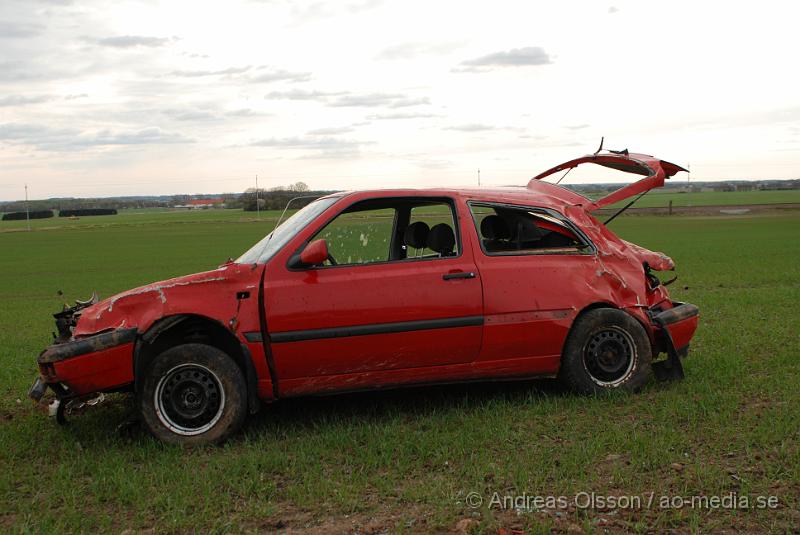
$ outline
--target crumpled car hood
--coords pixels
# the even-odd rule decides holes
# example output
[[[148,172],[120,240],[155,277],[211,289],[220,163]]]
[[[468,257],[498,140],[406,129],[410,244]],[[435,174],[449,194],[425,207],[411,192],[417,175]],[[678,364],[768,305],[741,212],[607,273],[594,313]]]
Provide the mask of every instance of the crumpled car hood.
[[[236,306],[235,293],[243,289],[255,289],[256,285],[253,281],[254,265],[227,264],[217,269],[157,282],[122,292],[83,309],[73,334],[76,338],[114,329],[136,327],[143,333],[154,321],[168,315],[207,308],[222,316]]]

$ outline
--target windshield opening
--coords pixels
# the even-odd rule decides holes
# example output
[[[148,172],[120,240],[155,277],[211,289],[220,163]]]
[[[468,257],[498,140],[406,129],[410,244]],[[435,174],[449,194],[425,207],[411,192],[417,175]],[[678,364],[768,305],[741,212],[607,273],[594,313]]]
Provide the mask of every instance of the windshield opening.
[[[298,211],[282,223],[275,229],[238,258],[235,262],[242,264],[265,263],[271,259],[281,248],[314,219],[339,199],[339,197],[327,197],[312,202]]]

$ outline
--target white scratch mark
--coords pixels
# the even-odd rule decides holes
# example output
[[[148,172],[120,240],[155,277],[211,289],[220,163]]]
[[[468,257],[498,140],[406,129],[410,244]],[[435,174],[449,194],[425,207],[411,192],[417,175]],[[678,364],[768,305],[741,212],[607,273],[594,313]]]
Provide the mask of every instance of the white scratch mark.
[[[210,282],[227,280],[225,277],[215,277],[204,279],[151,286],[147,286],[137,290],[126,292],[112,298],[109,303],[107,311],[111,312],[116,302],[121,299],[136,295],[139,295],[152,292],[158,293],[158,296],[162,303],[166,303],[167,299],[164,290],[167,289],[182,286],[186,286]]]

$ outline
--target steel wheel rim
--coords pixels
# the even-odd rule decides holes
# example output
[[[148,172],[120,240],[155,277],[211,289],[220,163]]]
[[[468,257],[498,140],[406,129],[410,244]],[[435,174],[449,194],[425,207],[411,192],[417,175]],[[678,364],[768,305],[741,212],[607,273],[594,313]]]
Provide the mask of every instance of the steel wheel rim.
[[[602,328],[594,332],[584,346],[583,351],[583,364],[592,381],[603,387],[615,387],[625,382],[630,376],[637,360],[637,353],[636,346],[630,334],[622,328],[612,326]]]
[[[155,389],[154,400],[157,416],[161,423],[173,432],[185,436],[199,435],[211,429],[220,419],[225,406],[225,392],[217,375],[207,367],[197,364],[182,364],[171,369],[160,378]]]

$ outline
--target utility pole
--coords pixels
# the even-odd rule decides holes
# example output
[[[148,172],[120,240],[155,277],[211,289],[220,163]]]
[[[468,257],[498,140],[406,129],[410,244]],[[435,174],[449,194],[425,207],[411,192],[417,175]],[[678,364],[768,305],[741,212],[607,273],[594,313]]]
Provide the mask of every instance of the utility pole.
[[[687,194],[691,194],[692,190],[690,182],[691,174],[691,165],[687,163]],[[687,197],[690,199],[689,205],[691,206],[691,197]]]
[[[481,184],[480,177],[480,170],[478,167],[477,173],[478,183],[479,188]]]
[[[26,214],[27,230],[29,231],[31,230],[30,223],[29,207],[28,196],[28,187],[26,183],[25,186],[25,196]]]
[[[258,181],[258,177],[256,173],[255,177],[256,197],[257,218],[258,219],[260,219],[260,213],[259,198]]]

